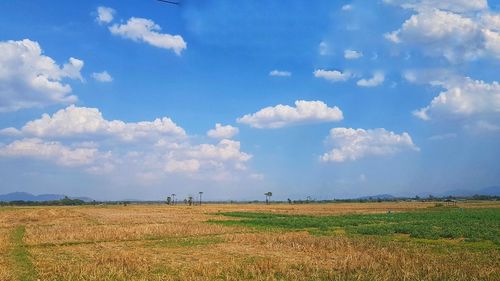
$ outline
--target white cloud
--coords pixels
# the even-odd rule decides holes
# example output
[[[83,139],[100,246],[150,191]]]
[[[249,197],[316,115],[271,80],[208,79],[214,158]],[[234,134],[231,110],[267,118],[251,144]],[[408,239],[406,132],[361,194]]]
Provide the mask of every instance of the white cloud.
[[[319,54],[323,56],[328,55],[329,53],[329,47],[328,43],[325,42],[325,41],[321,41],[323,42],[320,42],[319,47],[318,45]]]
[[[104,119],[100,111],[96,108],[78,107],[71,105],[65,109],[61,109],[51,116],[43,113],[42,118],[27,122],[19,131],[13,128],[4,129],[0,131],[4,134],[17,135],[23,135],[41,137],[77,137],[81,136],[86,137],[90,135],[104,135],[113,136],[126,141],[130,141],[139,139],[154,138],[162,136],[185,137],[185,131],[174,123],[170,118],[165,117],[156,119],[153,121],[145,121],[134,123],[127,123],[120,120],[115,120],[109,121]]]
[[[168,161],[164,170],[170,173],[178,173],[176,172],[185,173],[190,173],[197,172],[200,168],[200,163],[198,160],[194,159],[191,159],[187,160],[172,160]]]
[[[500,130],[500,126],[496,124],[491,123],[488,121],[484,120],[480,120],[476,122],[476,128],[481,131],[492,132],[499,132]]]
[[[420,10],[433,8],[455,12],[462,13],[471,12],[475,12],[487,9],[488,5],[487,0],[384,0],[385,3],[389,4],[398,5],[406,9]]]
[[[476,80],[467,77],[460,79],[453,79],[442,81],[432,81],[432,85],[438,85],[446,89],[432,100],[429,105],[413,112],[414,115],[423,120],[429,120],[434,117],[449,118],[459,118],[488,115],[496,115],[500,114],[500,84],[495,81],[491,83],[485,83],[484,81]]]
[[[484,26],[488,26],[491,30],[498,31],[496,32],[500,31],[500,14],[486,13],[481,15],[481,21]]]
[[[112,21],[113,21],[115,10],[111,8],[101,6],[97,8],[97,16],[96,21],[102,24],[106,24],[111,22]]]
[[[120,25],[116,24],[108,28],[113,35],[118,35],[124,38],[130,39],[134,41],[142,41],[158,48],[171,49],[178,55],[187,47],[186,43],[181,35],[173,35],[164,33],[160,33],[161,27],[153,22],[152,20],[141,18],[135,18],[133,17],[128,20],[126,24],[122,24]]]
[[[96,148],[72,148],[65,146],[59,142],[52,141],[50,142],[44,142],[43,140],[36,138],[26,138],[28,139],[17,140],[7,145],[0,147],[0,156],[19,157],[30,157],[54,161],[60,165],[65,166],[78,166],[93,164],[98,158],[103,157]]]
[[[55,104],[65,104],[77,102],[77,97],[69,94],[73,91],[70,85],[62,83],[62,80],[66,78],[83,80],[80,71],[85,62],[74,58],[70,58],[68,63],[60,66],[51,58],[42,54],[42,49],[38,43],[27,39],[20,41],[0,41],[0,112],[14,111],[25,108],[40,107]]]
[[[380,85],[384,82],[385,78],[384,74],[381,72],[377,72],[375,73],[374,73],[373,77],[369,79],[359,79],[361,80],[357,81],[357,85],[361,87],[375,87]]]
[[[298,124],[309,123],[326,122],[339,121],[343,119],[343,112],[337,107],[329,107],[324,103],[320,101],[307,101],[299,100],[295,102],[295,107],[280,104],[276,106],[264,108],[255,113],[245,115],[242,117],[237,119],[237,122],[249,125],[255,128],[278,128]]]
[[[352,60],[353,59],[357,59],[363,57],[363,54],[364,53],[353,50],[348,49],[344,51],[344,58]]]
[[[146,166],[151,170],[155,170],[158,163],[165,163],[163,170],[168,173],[188,174],[191,176],[202,176],[216,180],[221,180],[230,178],[231,174],[235,174],[243,172],[247,170],[246,164],[253,156],[241,151],[240,142],[226,139],[222,139],[216,144],[201,144],[195,145],[185,144],[175,148],[171,147],[162,153],[162,150],[159,150],[149,156],[152,161],[145,161],[141,162],[141,166]]]
[[[188,149],[186,154],[193,158],[200,159],[220,161],[233,160],[237,162],[245,162],[249,160],[252,156],[246,153],[240,151],[240,142],[238,141],[223,139],[217,145],[207,144],[202,144]]]
[[[498,14],[487,12],[487,1],[392,1],[400,3],[404,2],[403,7],[414,9],[417,13],[411,16],[399,29],[385,35],[386,38],[394,43],[420,47],[424,54],[431,56],[442,56],[452,62],[475,59],[487,56],[500,58],[500,35],[498,31]],[[478,17],[470,11],[479,11]]]
[[[197,138],[186,135],[185,131],[168,118],[157,119],[153,121],[129,122],[118,120],[109,121],[103,118],[101,112],[96,108],[77,107],[72,105],[51,115],[45,114],[39,119],[27,122],[21,129],[9,128],[1,130],[1,133],[20,139],[6,145],[0,145],[0,157],[7,158],[18,157],[40,159],[66,166],[80,168],[84,172],[96,175],[108,175],[123,179],[140,181],[147,175],[148,180],[159,180],[174,176],[187,175],[191,178],[202,180],[238,180],[249,177],[254,171],[247,171],[247,163],[253,156],[242,151],[240,142],[227,139],[223,139],[214,143],[197,143]],[[219,124],[211,135],[218,138],[234,134],[236,128]],[[101,149],[109,152],[100,152]]]
[[[62,74],[65,77],[72,79],[77,79],[81,81],[83,81],[83,77],[82,77],[80,72],[84,65],[84,61],[74,58],[70,57],[68,63],[64,64],[62,70]]]
[[[239,129],[230,125],[228,125],[224,126],[219,123],[215,124],[215,129],[212,129],[207,132],[207,136],[218,139],[228,139],[233,137],[239,133]]]
[[[448,133],[444,134],[434,135],[428,138],[428,140],[434,141],[438,141],[452,139],[457,137],[457,134],[455,133]]]
[[[187,174],[191,177],[216,180],[227,179],[236,176],[242,176],[247,170],[246,164],[253,156],[241,151],[240,142],[225,139],[216,144],[210,144],[206,143],[194,145],[187,143],[181,144],[177,147],[172,146],[168,147],[164,147],[151,151],[139,155],[135,165],[144,172],[155,172],[158,176],[166,172],[170,174]]]
[[[342,6],[341,10],[344,11],[351,11],[353,8],[354,7],[350,4],[346,4]]]
[[[269,76],[284,77],[290,77],[292,75],[291,72],[287,71],[273,70],[269,73]]]
[[[97,81],[100,82],[112,82],[113,80],[113,79],[110,74],[106,71],[102,71],[104,72],[94,73],[96,72],[92,73],[92,77]]]
[[[366,129],[340,128],[332,128],[326,142],[333,144],[333,149],[320,157],[320,161],[328,162],[332,161],[337,162],[352,161],[369,156],[381,156],[394,154],[406,150],[411,150],[418,151],[419,149],[413,142],[409,134],[405,132],[399,135],[383,128],[364,130]]]
[[[351,73],[347,71],[343,72],[336,70],[328,70],[318,69],[313,72],[313,73],[316,78],[322,78],[332,82],[341,82],[346,81],[352,77]]]

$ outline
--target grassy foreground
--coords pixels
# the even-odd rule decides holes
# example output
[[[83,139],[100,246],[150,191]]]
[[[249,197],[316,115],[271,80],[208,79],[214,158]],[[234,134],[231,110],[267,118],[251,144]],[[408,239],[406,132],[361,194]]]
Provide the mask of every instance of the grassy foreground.
[[[500,204],[496,202],[464,203],[455,208],[435,208],[433,203],[369,203],[290,205],[230,205],[178,206],[151,205],[0,208],[0,280],[500,280]]]

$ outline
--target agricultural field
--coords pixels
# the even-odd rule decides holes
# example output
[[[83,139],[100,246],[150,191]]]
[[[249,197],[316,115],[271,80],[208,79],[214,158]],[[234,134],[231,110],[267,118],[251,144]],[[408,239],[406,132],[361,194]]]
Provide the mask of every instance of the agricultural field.
[[[476,202],[460,203],[456,206],[438,206],[434,203],[406,202],[402,203],[350,203],[294,205],[280,204],[238,204],[190,206],[145,205],[56,207],[0,207],[0,280],[500,280],[500,202]]]

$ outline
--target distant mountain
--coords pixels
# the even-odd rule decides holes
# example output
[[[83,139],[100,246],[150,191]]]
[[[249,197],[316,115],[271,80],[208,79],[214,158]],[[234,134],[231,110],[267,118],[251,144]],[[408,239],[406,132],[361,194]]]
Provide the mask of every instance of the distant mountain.
[[[485,195],[496,196],[500,196],[500,186],[492,186],[488,187],[481,189],[479,195]]]
[[[11,193],[0,195],[0,201],[6,202],[15,201],[34,201],[38,202],[43,201],[51,201],[63,199],[66,195],[54,194],[48,194],[34,195],[29,193],[23,192],[14,192],[12,193]],[[68,197],[72,199],[77,199],[88,202],[93,200],[91,198],[85,197]]]
[[[441,196],[468,196],[479,195],[496,196],[500,196],[500,186],[491,186],[489,187],[484,188],[477,190],[450,190],[439,195]]]
[[[386,200],[394,199],[397,198],[392,195],[388,194],[377,194],[379,195],[365,196],[364,196],[356,198],[356,199],[363,200],[379,200],[377,199]]]
[[[426,192],[428,193],[423,192],[418,194],[417,195],[422,198],[426,198],[430,195],[431,195],[435,197],[445,197],[449,196],[460,197],[470,197],[474,195],[500,196],[500,186],[489,186],[491,187],[487,187],[479,189],[458,189],[450,190],[443,192],[439,193],[433,192]]]
[[[71,197],[71,196],[68,198],[72,199],[76,199],[81,200],[85,202],[90,202],[94,201],[94,199],[87,197]]]

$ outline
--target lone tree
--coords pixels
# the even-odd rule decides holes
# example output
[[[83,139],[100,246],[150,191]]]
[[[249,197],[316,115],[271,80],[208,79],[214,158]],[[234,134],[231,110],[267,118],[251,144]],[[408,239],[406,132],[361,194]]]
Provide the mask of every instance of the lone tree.
[[[191,206],[193,202],[193,197],[192,196],[188,196],[187,202],[189,206]]]
[[[171,205],[172,201],[172,199],[169,195],[166,200],[166,204],[169,205]]]
[[[266,204],[269,204],[270,199],[272,196],[273,195],[272,192],[267,192],[264,194],[266,197]]]
[[[200,191],[199,194],[199,204],[201,207],[202,201],[202,196],[203,192]]]

